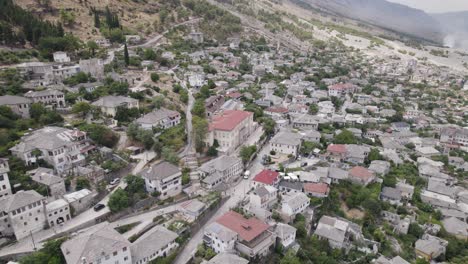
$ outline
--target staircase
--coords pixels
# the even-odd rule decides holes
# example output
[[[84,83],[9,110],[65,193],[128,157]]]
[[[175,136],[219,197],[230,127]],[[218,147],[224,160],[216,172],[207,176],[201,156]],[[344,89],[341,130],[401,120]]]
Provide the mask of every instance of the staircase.
[[[185,164],[186,167],[190,169],[190,179],[193,185],[197,184],[199,185],[200,184],[199,177],[197,170],[199,166],[198,165],[198,160],[195,152],[190,151],[184,158]]]

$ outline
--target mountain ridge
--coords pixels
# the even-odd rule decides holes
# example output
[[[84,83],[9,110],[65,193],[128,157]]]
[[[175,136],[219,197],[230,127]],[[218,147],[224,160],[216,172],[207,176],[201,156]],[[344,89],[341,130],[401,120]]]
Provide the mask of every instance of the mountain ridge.
[[[296,0],[296,2],[300,1],[311,6],[331,13],[339,16],[343,16],[348,18],[362,21],[384,28],[410,35],[431,42],[443,43],[445,32],[444,27],[432,16],[421,10],[396,3],[390,2],[383,0]]]

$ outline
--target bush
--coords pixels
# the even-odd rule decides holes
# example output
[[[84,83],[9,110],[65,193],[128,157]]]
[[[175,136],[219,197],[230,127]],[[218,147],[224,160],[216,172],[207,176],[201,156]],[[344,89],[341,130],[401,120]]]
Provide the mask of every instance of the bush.
[[[151,73],[151,80],[156,83],[157,82],[161,79],[160,78],[159,74],[155,73]]]
[[[114,212],[118,212],[130,206],[130,200],[127,193],[122,189],[120,188],[110,195],[108,203],[109,208],[114,214]]]

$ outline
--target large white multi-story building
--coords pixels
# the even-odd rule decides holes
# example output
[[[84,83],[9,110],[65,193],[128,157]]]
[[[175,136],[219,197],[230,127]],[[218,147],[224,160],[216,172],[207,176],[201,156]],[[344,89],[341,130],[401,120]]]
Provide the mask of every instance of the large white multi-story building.
[[[25,161],[27,165],[37,164],[37,162],[41,159],[53,166],[57,174],[61,175],[72,169],[76,166],[85,164],[85,155],[94,147],[87,141],[86,133],[78,130],[74,130],[58,127],[45,127],[22,137],[20,143],[9,149],[13,155]]]
[[[21,96],[3,95],[5,96],[0,96],[0,106],[6,106],[10,108],[15,114],[19,115],[24,118],[29,118],[30,114],[29,112],[31,104],[32,104],[32,100],[29,99]]]
[[[226,183],[231,182],[236,179],[242,174],[244,167],[241,159],[236,157],[223,155],[219,157],[204,164],[199,168],[198,173],[205,187],[209,189],[215,187],[224,181]]]
[[[31,99],[34,103],[41,103],[45,105],[50,105],[54,107],[64,107],[65,105],[65,97],[63,92],[56,90],[44,90],[42,91],[31,91],[27,92],[24,96]]]
[[[14,236],[19,239],[29,236],[33,233],[43,230],[46,225],[45,202],[45,198],[32,189],[28,191],[19,191],[13,195],[10,195],[0,201],[0,229],[2,230],[0,233],[1,236]]]
[[[67,264],[98,264],[132,264],[131,243],[114,229],[110,227],[108,223],[103,223],[93,227],[73,238],[64,242],[61,246],[61,250],[65,259]]]
[[[226,110],[218,114],[214,115],[209,125],[209,131],[205,141],[211,147],[216,139],[219,145],[218,150],[224,153],[230,153],[246,141],[255,128],[255,124],[253,120],[253,113],[245,111],[235,110]]]
[[[269,144],[270,146],[270,151],[274,151],[274,152],[282,154],[287,155],[297,156],[299,152],[301,146],[302,140],[301,141],[302,136],[298,133],[286,132],[280,132],[271,139]]]
[[[146,232],[133,243],[131,247],[132,259],[134,264],[144,264],[151,263],[155,259],[165,257],[171,254],[174,249],[178,247],[178,243],[174,241],[178,238],[178,234],[162,226],[158,225]]]
[[[464,147],[468,147],[468,129],[464,128],[446,128],[441,130],[440,135],[440,142],[451,145],[456,145]]]
[[[133,108],[139,108],[139,101],[135,99],[129,97],[119,96],[109,96],[111,95],[102,97],[98,100],[92,103],[92,105],[97,107],[100,108],[101,112],[106,115],[113,117],[117,114],[117,110],[120,108],[124,108],[128,109]]]
[[[276,241],[276,236],[270,229],[269,225],[254,217],[247,218],[233,211],[229,211],[220,217],[218,219],[205,229],[203,239],[206,245],[212,248],[218,253],[223,252],[230,252],[234,250],[250,258],[266,256],[274,245]]]
[[[140,176],[144,178],[147,192],[151,193],[156,192],[160,193],[161,200],[163,199],[175,196],[181,193],[182,189],[181,183],[181,173],[180,169],[176,166],[170,163],[166,162],[161,162],[161,163],[154,165],[147,169],[142,172]]]
[[[139,118],[135,121],[141,128],[146,130],[150,130],[154,128],[167,129],[175,126],[180,124],[181,116],[179,112],[163,108],[153,111]]]

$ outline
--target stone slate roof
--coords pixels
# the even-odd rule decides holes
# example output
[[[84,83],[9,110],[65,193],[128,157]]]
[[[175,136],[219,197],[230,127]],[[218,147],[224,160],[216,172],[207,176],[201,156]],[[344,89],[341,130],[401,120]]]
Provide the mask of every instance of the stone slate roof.
[[[120,251],[125,247],[130,251],[130,243],[120,234],[114,229],[108,226],[108,223],[103,223],[89,229],[85,232],[63,243],[61,247],[62,252],[68,264],[82,264],[82,259],[85,258],[88,263],[95,262],[103,257],[102,253],[109,255],[116,251]]]
[[[131,247],[132,255],[133,260],[136,261],[149,256],[153,253],[158,251],[174,241],[178,237],[177,233],[173,232],[162,226],[159,225],[154,227],[145,233],[133,243]]]
[[[30,190],[26,191],[20,191],[6,198],[4,198],[0,204],[0,211],[7,212],[7,213],[36,202],[40,201],[44,199],[44,197],[35,191],[33,190]]]
[[[33,102],[29,99],[24,97],[19,96],[5,95],[4,96],[0,96],[0,105],[6,105],[25,104],[29,104]]]
[[[179,168],[176,166],[168,162],[163,161],[165,162],[162,162],[152,166],[141,173],[141,176],[150,180],[161,180],[181,172]]]

